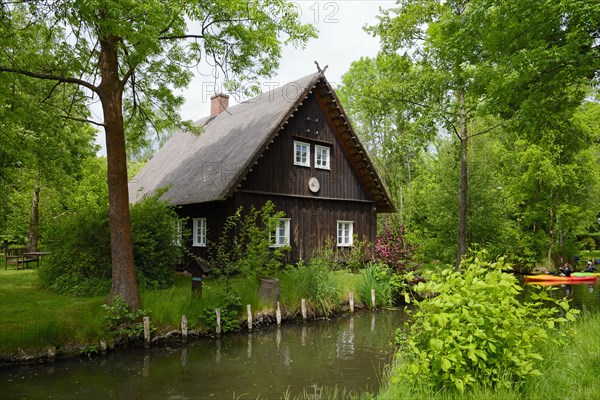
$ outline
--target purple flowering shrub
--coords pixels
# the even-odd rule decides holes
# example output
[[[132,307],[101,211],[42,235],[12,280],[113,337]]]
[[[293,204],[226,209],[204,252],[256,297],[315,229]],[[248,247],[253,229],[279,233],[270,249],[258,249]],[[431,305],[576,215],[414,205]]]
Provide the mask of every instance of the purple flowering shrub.
[[[382,230],[377,237],[374,244],[376,258],[390,268],[397,274],[403,274],[414,270],[419,266],[413,261],[417,248],[408,242],[405,237],[405,229],[403,225],[399,224],[392,224],[386,219]]]

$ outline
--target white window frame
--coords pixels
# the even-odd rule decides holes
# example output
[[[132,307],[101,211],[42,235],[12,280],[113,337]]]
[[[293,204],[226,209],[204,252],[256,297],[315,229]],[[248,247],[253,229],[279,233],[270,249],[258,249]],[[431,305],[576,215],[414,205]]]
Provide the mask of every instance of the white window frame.
[[[336,229],[337,245],[339,247],[349,247],[353,246],[353,225],[354,221],[337,220],[337,231]]]
[[[183,223],[180,219],[175,222],[174,231],[174,238],[173,243],[178,246],[181,246],[183,242]]]
[[[322,169],[330,170],[330,147],[327,146],[315,145],[315,168]],[[318,157],[318,156],[321,151],[321,162],[319,162]],[[326,155],[325,159],[322,155]]]
[[[270,247],[280,247],[285,246],[290,244],[290,224],[291,218],[279,218],[278,221],[277,226],[273,232],[271,232],[270,237],[271,244]],[[279,235],[281,227],[283,230],[283,235]],[[279,240],[283,238],[283,241]]]
[[[193,218],[193,247],[206,247],[207,237],[207,222],[206,218]]]
[[[294,141],[294,165],[308,167],[310,167],[311,154],[311,147],[309,143],[298,141]],[[298,158],[299,152],[297,146],[301,146],[306,148],[306,159],[307,160],[303,161],[301,156],[299,161]]]

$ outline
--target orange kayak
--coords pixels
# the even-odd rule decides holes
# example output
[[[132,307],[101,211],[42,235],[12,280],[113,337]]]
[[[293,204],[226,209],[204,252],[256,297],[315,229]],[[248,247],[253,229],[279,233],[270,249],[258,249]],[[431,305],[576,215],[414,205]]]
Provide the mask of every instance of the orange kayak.
[[[568,276],[570,277],[563,276],[559,276],[547,274],[542,274],[540,275],[529,275],[525,276],[525,282],[532,283],[544,282],[561,283],[592,283],[597,281],[597,276]]]

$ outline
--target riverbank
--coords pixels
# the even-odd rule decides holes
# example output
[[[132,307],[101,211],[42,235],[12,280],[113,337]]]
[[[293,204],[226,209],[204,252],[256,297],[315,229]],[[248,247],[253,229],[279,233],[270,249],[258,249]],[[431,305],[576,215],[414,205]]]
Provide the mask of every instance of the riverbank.
[[[559,329],[567,334],[569,340],[564,344],[560,346],[548,341],[538,349],[543,358],[540,366],[541,376],[528,378],[521,384],[515,385],[507,375],[495,388],[477,386],[465,393],[433,391],[404,385],[400,382],[386,381],[376,399],[381,400],[413,399],[418,400],[457,400],[461,399],[478,400],[485,400],[496,399],[501,400],[522,399],[541,400],[564,399],[577,400],[600,399],[600,386],[598,378],[600,371],[600,313],[583,313],[575,322],[562,325]]]
[[[124,345],[126,341],[111,336],[107,326],[106,311],[102,306],[104,297],[72,297],[55,293],[38,286],[35,269],[0,271],[0,365],[41,362],[63,357],[69,357],[106,351]],[[141,291],[142,309],[150,318],[153,342],[180,340],[181,319],[184,314],[188,322],[189,338],[215,335],[215,330],[205,316],[222,306],[225,290],[222,282],[207,280],[203,281],[202,296],[192,296],[192,284],[191,277],[176,274],[174,286],[163,290],[145,290]],[[245,279],[236,279],[231,282],[232,289],[237,293],[239,302],[245,310],[247,304],[251,307],[254,326],[275,322],[276,312],[273,304],[262,303],[257,295],[258,283]],[[338,301],[329,305],[325,315],[342,312],[348,309],[349,293],[353,292],[356,308],[361,307],[362,299],[356,288],[362,280],[361,274],[352,274],[348,271],[334,271],[333,276],[336,289],[339,294]],[[301,298],[295,287],[295,282],[289,274],[282,273],[280,277],[281,291],[280,307],[283,321],[301,319]],[[323,315],[318,306],[307,301],[307,318],[314,319]],[[247,328],[245,313],[240,312],[231,323],[239,328]],[[128,343],[139,344],[139,339]]]

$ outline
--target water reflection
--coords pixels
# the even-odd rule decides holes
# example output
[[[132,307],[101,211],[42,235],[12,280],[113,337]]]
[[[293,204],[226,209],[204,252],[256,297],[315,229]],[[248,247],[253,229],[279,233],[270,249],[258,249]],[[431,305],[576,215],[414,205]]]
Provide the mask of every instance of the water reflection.
[[[354,316],[350,316],[348,323],[348,327],[345,329],[341,329],[338,333],[337,345],[336,352],[336,357],[344,359],[349,359],[353,357],[354,351]]]
[[[395,330],[405,322],[406,316],[402,310],[349,314],[327,321],[312,322],[253,330],[252,334],[237,334],[191,342],[181,346],[154,348],[147,350],[140,348],[114,352],[92,359],[59,360],[51,364],[0,368],[0,391],[3,399],[23,398],[86,399],[153,399],[157,398],[198,399],[230,399],[242,396],[246,399],[279,399],[287,389],[292,396],[305,390],[316,393],[321,386],[337,387],[356,392],[376,391],[384,365],[390,360]],[[575,307],[586,308],[600,312],[599,289],[597,285],[566,285],[554,291],[556,296],[570,296]],[[526,292],[539,289],[526,285]]]
[[[598,282],[594,283],[572,284],[565,284],[551,285],[551,296],[558,298],[569,298],[572,307],[583,310],[584,309],[593,312],[600,312],[600,290],[598,290]],[[523,295],[528,297],[530,292],[542,290],[543,286],[535,285],[524,285],[525,289]]]
[[[405,316],[401,310],[341,316],[337,319],[253,330],[252,334],[236,334],[188,343],[182,346],[141,349],[131,349],[115,352],[93,359],[59,360],[52,364],[15,367],[0,369],[0,390],[5,398],[34,398],[49,397],[61,399],[158,398],[195,399],[200,398],[230,399],[241,396],[245,398],[278,399],[287,389],[293,396],[305,389],[311,391],[322,386],[335,386],[357,392],[377,390],[383,368],[390,358],[393,350],[392,343],[395,329],[402,324]]]

